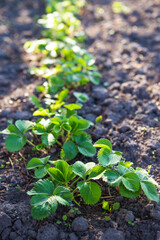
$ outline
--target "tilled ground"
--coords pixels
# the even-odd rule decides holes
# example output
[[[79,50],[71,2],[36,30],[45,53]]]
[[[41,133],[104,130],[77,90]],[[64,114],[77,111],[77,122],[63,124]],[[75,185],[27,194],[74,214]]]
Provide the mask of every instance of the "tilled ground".
[[[85,91],[90,98],[81,111],[81,115],[94,122],[97,116],[102,115],[103,121],[90,130],[94,142],[97,138],[105,137],[111,140],[116,150],[122,151],[125,158],[134,163],[134,167],[139,166],[145,168],[151,164],[151,173],[160,184],[159,158],[160,154],[160,80],[160,0],[141,0],[137,1],[129,0],[122,1],[131,9],[131,14],[113,14],[111,6],[112,1],[102,0],[93,1],[86,6],[81,17],[85,32],[88,36],[86,47],[95,56],[97,65],[103,77],[100,86],[93,86],[89,85]],[[29,197],[25,194],[32,179],[25,170],[26,160],[32,157],[31,148],[27,147],[21,152],[21,156],[16,153],[10,154],[5,150],[3,140],[0,136],[2,150],[0,152],[1,156],[0,165],[6,165],[0,172],[1,181],[0,186],[0,208],[2,212],[0,216],[0,240],[24,240],[28,239],[47,240],[57,239],[70,240],[93,240],[97,239],[132,240],[156,240],[160,239],[160,204],[149,203],[145,198],[131,199],[130,200],[117,196],[115,200],[120,202],[121,206],[120,210],[112,213],[110,222],[105,221],[99,204],[94,207],[81,206],[81,217],[70,216],[66,223],[57,223],[69,209],[59,208],[58,213],[41,222],[34,221],[30,214]],[[0,82],[1,90],[0,95],[1,101],[0,130],[7,126],[7,120],[32,119],[33,106],[28,97],[33,91],[38,82],[38,78],[28,75],[27,67],[37,61],[37,57],[26,55],[23,50],[23,45],[25,41],[36,38],[39,34],[40,30],[33,20],[36,14],[41,14],[45,9],[40,1],[23,1],[14,0],[0,2]],[[129,222],[135,222],[130,226]],[[111,191],[111,195],[115,193]]]

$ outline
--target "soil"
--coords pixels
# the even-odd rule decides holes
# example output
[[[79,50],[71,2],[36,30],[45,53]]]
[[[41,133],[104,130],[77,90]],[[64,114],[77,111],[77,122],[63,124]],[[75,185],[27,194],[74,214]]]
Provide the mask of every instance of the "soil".
[[[94,142],[99,138],[104,137],[110,139],[115,149],[123,152],[123,157],[134,163],[134,167],[139,166],[147,169],[147,165],[151,165],[150,173],[160,184],[160,168],[159,164],[160,154],[160,62],[160,0],[141,0],[137,1],[131,0],[122,0],[131,10],[130,14],[115,14],[112,10],[112,0],[94,0],[86,5],[80,17],[85,31],[88,37],[86,41],[86,49],[96,57],[96,63],[102,76],[100,86],[89,85],[82,90],[88,94],[89,99],[79,114],[94,122],[97,116],[102,115],[102,122],[90,130]],[[68,217],[66,222],[62,222],[62,216],[68,212],[67,208],[60,207],[57,213],[44,220],[39,222],[33,219],[30,214],[30,198],[26,193],[33,179],[26,170],[27,161],[34,156],[28,145],[19,153],[8,153],[4,146],[4,139],[0,135],[0,240],[35,240],[50,240],[54,239],[73,240],[103,240],[107,239],[160,240],[160,203],[156,204],[148,201],[144,196],[129,200],[117,195],[115,201],[120,202],[120,210],[110,213],[111,221],[104,220],[103,212],[99,203],[95,207],[81,206],[81,214]],[[38,63],[38,56],[26,54],[23,49],[23,45],[26,41],[40,37],[40,28],[36,23],[36,17],[44,13],[44,2],[39,0],[28,0],[24,1],[18,0],[5,0],[0,3],[0,112],[0,131],[6,127],[9,120],[26,119],[33,120],[32,114],[34,107],[29,99],[40,79],[28,73],[28,67]],[[115,193],[111,188],[110,196],[107,188],[110,202]]]

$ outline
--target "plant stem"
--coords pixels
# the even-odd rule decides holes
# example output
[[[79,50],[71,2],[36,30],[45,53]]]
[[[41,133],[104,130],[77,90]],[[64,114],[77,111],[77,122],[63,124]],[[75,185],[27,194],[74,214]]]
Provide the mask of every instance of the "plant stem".
[[[80,204],[74,199],[73,201],[80,207]]]
[[[72,193],[73,194],[79,189],[77,188],[75,188]]]
[[[58,140],[56,141],[58,145],[62,146],[62,145]]]
[[[31,146],[36,147],[36,145],[31,142],[31,141],[27,139],[27,141]],[[40,149],[42,150],[38,150],[40,151],[44,153],[44,154],[48,154],[48,152],[45,152],[47,151]]]
[[[81,178],[79,177],[69,186],[71,187]]]
[[[30,140],[27,139],[27,141],[31,146],[35,147],[35,143],[34,145]]]

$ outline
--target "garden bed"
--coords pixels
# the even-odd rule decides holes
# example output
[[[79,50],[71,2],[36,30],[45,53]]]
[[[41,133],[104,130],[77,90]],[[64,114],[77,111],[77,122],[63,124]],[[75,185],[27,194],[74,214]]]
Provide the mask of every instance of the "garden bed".
[[[83,27],[88,37],[85,45],[89,52],[93,54],[96,59],[96,64],[102,76],[101,84],[97,86],[90,85],[81,89],[90,96],[87,102],[79,112],[81,116],[94,122],[98,116],[102,114],[102,122],[91,128],[90,133],[94,142],[101,138],[109,138],[116,150],[123,152],[123,157],[134,163],[134,167],[148,168],[151,164],[150,172],[155,179],[160,184],[159,162],[160,152],[159,136],[160,124],[160,85],[159,81],[160,75],[160,40],[159,36],[160,8],[158,1],[142,0],[136,3],[127,0],[123,1],[132,11],[128,14],[113,14],[111,1],[93,1],[84,8],[81,17]],[[108,200],[113,201],[112,196],[116,197],[115,201],[120,203],[120,209],[111,213],[111,221],[105,221],[101,205],[91,206],[82,205],[80,215],[73,214],[63,222],[62,218],[70,209],[63,207],[59,207],[57,213],[42,221],[35,221],[30,214],[30,198],[26,193],[34,177],[26,171],[27,162],[33,157],[32,148],[28,146],[21,150],[21,156],[17,153],[9,153],[4,146],[2,136],[0,136],[1,143],[0,197],[2,213],[0,215],[1,224],[0,229],[1,239],[15,239],[20,240],[31,239],[68,239],[72,240],[77,239],[132,239],[154,239],[158,240],[160,236],[160,205],[149,202],[144,196],[134,199],[126,199],[111,191]],[[23,44],[28,40],[34,39],[40,35],[40,28],[33,19],[35,14],[42,15],[43,9],[39,1],[32,2],[28,0],[26,3],[15,0],[13,1],[0,3],[1,18],[3,25],[0,26],[1,50],[0,55],[1,63],[0,84],[2,88],[0,96],[1,100],[0,105],[1,110],[0,121],[0,130],[4,129],[7,125],[7,121],[21,119],[33,120],[32,114],[34,106],[29,99],[35,88],[39,83],[38,78],[30,75],[27,71],[28,67],[40,63],[37,56],[26,54],[23,49]]]

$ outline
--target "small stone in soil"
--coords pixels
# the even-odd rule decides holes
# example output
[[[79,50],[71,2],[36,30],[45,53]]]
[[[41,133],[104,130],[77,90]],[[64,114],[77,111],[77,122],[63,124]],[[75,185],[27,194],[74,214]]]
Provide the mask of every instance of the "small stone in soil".
[[[125,221],[128,222],[130,221],[131,222],[135,221],[134,220],[134,216],[132,211],[128,211],[125,216]]]
[[[58,238],[58,230],[53,224],[49,224],[44,226],[43,226],[38,230],[38,234],[37,235],[36,240],[52,240],[50,239],[54,240],[57,240]]]
[[[152,209],[150,213],[150,215],[153,219],[160,220],[160,209],[158,208],[156,209]]]
[[[160,231],[158,231],[156,236],[156,240],[160,240]]]
[[[6,228],[12,225],[11,220],[11,219],[7,214],[2,212],[1,214],[0,212],[0,233]]]
[[[89,226],[88,221],[83,217],[77,217],[77,219],[76,217],[72,223],[72,227],[73,231],[78,232],[80,232],[88,230]]]
[[[3,240],[7,240],[9,237],[10,231],[11,233],[11,228],[7,227],[9,228],[4,229],[4,230],[1,235],[2,239]]]
[[[69,240],[78,240],[78,238],[75,233],[71,233],[70,235],[69,233]]]
[[[107,230],[107,231],[103,233],[102,238],[101,236],[101,240],[113,240],[111,239],[116,240],[125,240],[125,237],[122,231],[119,231],[115,229],[110,228],[108,229]]]

